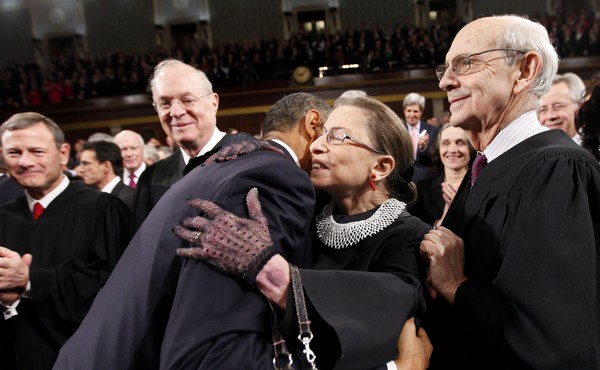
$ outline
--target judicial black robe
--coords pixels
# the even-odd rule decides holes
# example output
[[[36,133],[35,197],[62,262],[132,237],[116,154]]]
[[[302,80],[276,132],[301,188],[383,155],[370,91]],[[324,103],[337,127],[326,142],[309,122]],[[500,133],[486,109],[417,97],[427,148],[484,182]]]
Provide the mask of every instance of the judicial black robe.
[[[432,327],[445,331],[445,341],[433,342],[434,350],[443,346],[451,349],[435,368],[494,369],[600,369],[600,166],[594,158],[578,146],[560,130],[551,130],[532,137],[515,146],[490,163],[480,172],[476,183],[472,188],[464,181],[443,224],[463,239],[465,244],[465,275],[469,279],[458,288],[453,306],[448,306],[446,327]]]
[[[186,167],[181,150],[178,149],[168,157],[161,160],[146,168],[138,180],[133,203],[133,232],[137,231],[146,218],[162,196],[167,192],[170,187],[184,176],[184,170]],[[219,148],[227,139],[231,135],[225,135],[214,147]]]
[[[441,185],[444,179],[444,173],[443,171],[434,177],[420,181],[417,185],[417,201],[409,207],[410,213],[419,218],[430,226],[442,216],[445,204],[442,191]]]
[[[133,209],[133,203],[135,194],[135,190],[130,187],[126,185],[120,180],[110,193],[123,201],[128,207],[131,212]]]
[[[385,363],[398,358],[397,342],[404,323],[410,317],[424,310],[421,283],[426,275],[419,252],[420,241],[431,228],[405,211],[392,224],[379,232],[362,240],[356,244],[343,249],[333,249],[322,244],[315,235],[313,239],[316,261],[312,269],[300,269],[309,308],[309,318],[313,324],[314,342],[311,346],[316,355],[319,369],[363,370],[377,368],[386,369]],[[289,300],[285,320],[281,327],[286,333],[288,345],[297,347],[300,342],[296,339],[298,327],[293,301]],[[345,217],[340,223],[364,220],[372,215],[375,209],[361,214]]]
[[[20,197],[16,201],[0,207],[0,244],[21,254],[31,253],[33,258],[30,270],[31,298],[23,298],[17,307],[18,315],[6,320],[0,317],[0,359],[3,369],[50,369],[62,344],[73,334],[89,309],[96,294],[105,282],[130,239],[130,214],[125,204],[113,196],[72,183],[57,198],[52,201],[37,222],[33,221],[25,196]]]

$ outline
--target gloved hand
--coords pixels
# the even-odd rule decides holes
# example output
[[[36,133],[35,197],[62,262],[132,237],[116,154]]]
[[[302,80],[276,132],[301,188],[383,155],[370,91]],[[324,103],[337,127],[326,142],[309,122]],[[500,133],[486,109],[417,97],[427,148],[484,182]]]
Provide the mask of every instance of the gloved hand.
[[[247,193],[246,201],[250,219],[241,218],[223,209],[212,202],[195,198],[188,200],[188,204],[204,213],[207,217],[199,216],[186,218],[181,221],[181,225],[176,226],[173,231],[177,236],[199,246],[195,247],[177,249],[176,254],[183,257],[203,260],[223,271],[241,277],[255,287],[256,282],[256,276],[272,256],[276,253],[269,233],[267,220],[262,213],[257,188],[253,188]]]
[[[244,155],[260,150],[266,150],[275,152],[280,154],[284,154],[282,150],[270,144],[268,141],[260,140],[249,134],[241,132],[227,137],[218,152],[209,157],[203,164],[207,165],[214,162],[222,162],[232,160]]]

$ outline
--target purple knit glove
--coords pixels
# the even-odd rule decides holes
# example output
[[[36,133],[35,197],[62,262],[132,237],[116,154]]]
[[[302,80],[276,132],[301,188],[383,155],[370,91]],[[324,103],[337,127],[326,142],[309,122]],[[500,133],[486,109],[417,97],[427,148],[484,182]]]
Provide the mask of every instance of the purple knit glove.
[[[238,133],[233,135],[228,136],[219,151],[209,157],[203,164],[207,165],[214,162],[222,162],[232,160],[244,155],[260,150],[266,150],[275,152],[283,155],[283,151],[275,146],[271,145],[268,141],[260,140],[249,134],[245,133]]]
[[[188,200],[188,204],[202,212],[207,217],[199,216],[182,219],[180,224],[173,229],[175,235],[196,245],[198,247],[182,248],[177,249],[176,254],[182,257],[204,260],[222,271],[241,277],[255,287],[256,282],[256,276],[272,256],[276,253],[269,232],[267,220],[262,213],[257,188],[253,188],[247,193],[246,201],[250,219],[241,218],[223,209],[212,202],[195,198]]]

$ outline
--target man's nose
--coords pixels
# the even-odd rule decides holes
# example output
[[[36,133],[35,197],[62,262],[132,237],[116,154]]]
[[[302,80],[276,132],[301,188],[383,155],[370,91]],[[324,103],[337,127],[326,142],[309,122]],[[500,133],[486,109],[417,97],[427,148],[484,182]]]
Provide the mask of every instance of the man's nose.
[[[173,116],[179,116],[185,113],[186,111],[184,108],[183,104],[178,100],[176,99],[174,99],[171,104],[170,114]]]
[[[23,167],[27,167],[31,165],[33,163],[33,159],[32,161],[33,156],[31,153],[27,152],[23,152],[19,158],[17,162],[18,165]]]

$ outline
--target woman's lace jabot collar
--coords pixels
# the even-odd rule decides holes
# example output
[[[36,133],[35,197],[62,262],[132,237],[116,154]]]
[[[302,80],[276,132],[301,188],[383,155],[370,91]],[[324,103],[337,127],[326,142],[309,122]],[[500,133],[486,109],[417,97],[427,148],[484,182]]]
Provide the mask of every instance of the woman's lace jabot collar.
[[[406,204],[394,198],[390,198],[380,205],[373,215],[366,219],[358,221],[345,223],[339,223],[335,221],[332,214],[334,206],[333,201],[329,203],[317,217],[316,222],[317,234],[321,242],[328,247],[336,249],[342,249],[358,243],[364,239],[377,233],[393,223],[399,217],[406,207]]]

